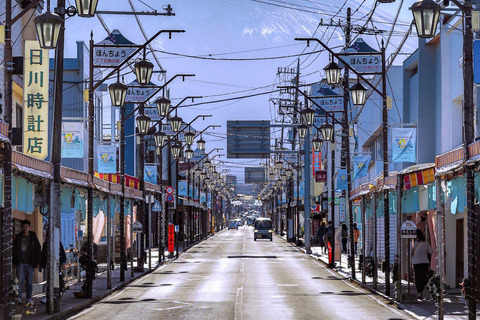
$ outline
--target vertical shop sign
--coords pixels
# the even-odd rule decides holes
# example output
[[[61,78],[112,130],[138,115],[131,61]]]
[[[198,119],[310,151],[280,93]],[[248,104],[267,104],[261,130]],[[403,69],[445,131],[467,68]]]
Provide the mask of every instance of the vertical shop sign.
[[[41,159],[45,159],[48,154],[48,147],[49,143],[48,138],[48,118],[49,74],[49,59],[48,50],[41,49],[37,40],[25,41],[24,68],[24,109],[23,126],[23,149],[26,154]]]
[[[174,245],[175,241],[174,236],[175,238],[175,228],[174,224],[170,223],[168,226],[168,251],[171,253],[175,252],[174,251]]]

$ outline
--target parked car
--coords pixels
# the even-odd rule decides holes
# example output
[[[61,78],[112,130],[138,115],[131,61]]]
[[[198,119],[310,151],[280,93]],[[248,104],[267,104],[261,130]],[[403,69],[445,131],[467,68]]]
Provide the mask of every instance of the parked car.
[[[273,233],[272,222],[270,218],[259,218],[255,220],[254,227],[254,241],[256,241],[258,237],[259,238],[266,238],[271,240],[269,241],[273,241]]]
[[[238,229],[238,227],[237,220],[235,219],[231,220],[229,220],[228,225],[228,230],[233,229]]]
[[[243,222],[242,219],[236,219],[238,227],[239,226],[243,226]]]

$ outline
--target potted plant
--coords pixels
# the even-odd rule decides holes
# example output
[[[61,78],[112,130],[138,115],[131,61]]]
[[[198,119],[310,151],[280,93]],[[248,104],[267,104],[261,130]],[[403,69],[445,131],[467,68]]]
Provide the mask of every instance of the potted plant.
[[[19,281],[17,277],[16,276],[13,280],[9,290],[10,295],[14,302],[15,306],[15,312],[12,316],[12,319],[15,320],[19,320],[22,318],[22,314],[20,313],[16,313],[18,310],[18,306],[19,288],[19,284],[18,286]]]

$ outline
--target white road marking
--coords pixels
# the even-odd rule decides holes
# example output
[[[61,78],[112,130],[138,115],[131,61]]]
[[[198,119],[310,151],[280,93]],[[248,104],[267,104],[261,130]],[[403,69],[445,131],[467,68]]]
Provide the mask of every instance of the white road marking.
[[[240,259],[240,263],[239,278],[240,286],[237,288],[234,312],[234,319],[237,320],[242,320],[243,318],[243,296],[245,277],[245,260],[247,259]],[[245,252],[246,246],[246,233],[244,230],[244,236],[242,249],[242,253]]]
[[[277,284],[277,286],[288,287],[297,287],[300,285],[292,284]]]

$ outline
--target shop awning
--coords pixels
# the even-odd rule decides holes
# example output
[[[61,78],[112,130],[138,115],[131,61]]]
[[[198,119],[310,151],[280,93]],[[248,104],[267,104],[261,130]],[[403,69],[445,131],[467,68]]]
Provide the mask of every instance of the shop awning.
[[[445,153],[435,157],[435,163],[436,175],[444,175],[451,172],[461,168],[464,164],[465,158],[465,150],[463,146]]]
[[[48,179],[52,179],[53,177],[53,175],[51,173],[27,167],[19,164],[13,163],[13,167],[20,171],[20,172],[28,174],[39,178]]]
[[[62,177],[62,181],[68,184],[70,184],[74,186],[87,188],[91,185],[86,181],[70,178]]]

